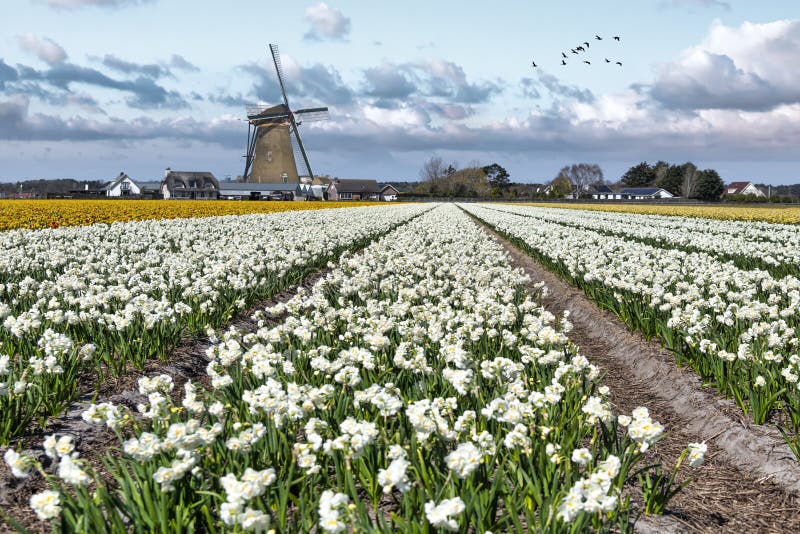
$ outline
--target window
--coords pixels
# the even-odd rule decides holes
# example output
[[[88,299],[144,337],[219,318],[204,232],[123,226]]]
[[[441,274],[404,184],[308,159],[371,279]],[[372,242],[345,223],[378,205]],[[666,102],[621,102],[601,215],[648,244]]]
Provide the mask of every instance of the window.
[[[339,199],[342,200],[352,200],[352,193],[340,193],[339,195]]]
[[[268,162],[272,162],[272,151],[267,151],[267,160]]]
[[[284,184],[288,183],[288,175],[287,173],[283,173],[282,176],[283,182]]]

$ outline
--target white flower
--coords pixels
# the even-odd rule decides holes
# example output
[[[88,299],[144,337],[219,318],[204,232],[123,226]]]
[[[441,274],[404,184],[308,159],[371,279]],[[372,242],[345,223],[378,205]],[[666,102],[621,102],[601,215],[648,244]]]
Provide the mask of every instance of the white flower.
[[[30,456],[20,454],[12,449],[7,449],[4,455],[4,460],[11,470],[14,477],[21,478],[27,478],[34,465],[34,458]]]
[[[455,472],[458,478],[465,478],[480,466],[482,455],[481,451],[471,442],[461,443],[454,452],[453,451],[445,457],[448,468]]]
[[[578,464],[584,466],[592,460],[592,456],[589,450],[585,448],[573,449],[571,458],[573,462]]]
[[[692,442],[688,446],[688,457],[689,463],[691,467],[698,467],[702,464],[704,460],[704,456],[707,451],[707,446],[705,442],[697,443]]]
[[[79,486],[83,486],[89,483],[90,478],[86,472],[82,470],[78,464],[69,456],[63,456],[59,462],[58,473],[59,478],[72,485]]]
[[[47,520],[55,518],[60,514],[61,510],[59,493],[51,490],[48,490],[32,495],[30,499],[30,504],[32,509],[40,520]]]
[[[378,482],[383,488],[384,493],[390,493],[395,486],[401,492],[405,492],[409,490],[411,486],[406,472],[410,464],[404,457],[398,457],[391,462],[387,469],[380,469],[378,473]]]
[[[425,507],[426,516],[430,524],[435,528],[440,528],[450,531],[458,531],[458,520],[454,517],[460,514],[466,509],[465,504],[459,496],[454,498],[442,500],[438,505],[433,501],[426,502]]]

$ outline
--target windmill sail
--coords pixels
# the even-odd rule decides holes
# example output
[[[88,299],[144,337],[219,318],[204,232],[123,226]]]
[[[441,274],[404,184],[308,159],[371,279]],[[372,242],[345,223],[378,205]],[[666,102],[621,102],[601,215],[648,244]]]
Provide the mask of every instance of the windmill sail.
[[[246,107],[249,132],[244,177],[246,181],[265,183],[273,183],[282,182],[299,183],[301,176],[307,176],[313,179],[313,172],[299,130],[300,124],[329,120],[329,112],[327,107],[306,108],[293,111],[289,104],[278,46],[270,43],[270,51],[280,88],[283,103],[276,105],[259,104]]]

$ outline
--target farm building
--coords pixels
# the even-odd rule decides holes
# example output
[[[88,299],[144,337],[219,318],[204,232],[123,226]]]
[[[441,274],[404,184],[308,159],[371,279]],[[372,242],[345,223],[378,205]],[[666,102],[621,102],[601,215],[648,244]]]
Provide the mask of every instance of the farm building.
[[[160,182],[151,182],[135,181],[122,171],[119,176],[104,188],[105,195],[109,197],[118,197],[151,195],[158,195],[161,184]]]
[[[404,192],[394,185],[389,183],[380,185],[380,199],[384,201],[394,201],[398,200],[399,194]]]
[[[163,179],[160,183],[160,189],[164,199],[217,199],[219,194],[219,183],[212,173],[208,172],[182,171],[174,171],[167,167]]]
[[[333,201],[342,200],[380,200],[381,192],[376,180],[346,179],[334,179],[328,187],[328,198]]]
[[[605,200],[620,199],[622,198],[621,194],[615,191],[607,185],[600,185],[592,186],[591,195],[593,199]]]
[[[619,191],[619,198],[629,200],[663,199],[670,198],[674,198],[674,195],[662,188],[626,188]]]
[[[296,183],[253,183],[223,182],[219,187],[219,198],[231,200],[305,200],[305,194],[302,188],[302,184]]]
[[[759,197],[763,197],[766,195],[751,182],[732,182],[725,187],[723,195],[750,195]]]

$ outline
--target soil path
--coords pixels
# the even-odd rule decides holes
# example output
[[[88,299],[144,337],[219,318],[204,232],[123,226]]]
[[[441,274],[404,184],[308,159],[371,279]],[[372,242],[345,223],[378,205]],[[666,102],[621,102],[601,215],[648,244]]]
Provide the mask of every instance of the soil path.
[[[546,269],[534,259],[490,229],[484,229],[501,243],[511,255],[513,266],[522,268],[534,282],[544,281],[550,291],[541,301],[547,310],[559,316],[568,309],[573,328],[568,337],[580,347],[583,354],[602,369],[616,409],[628,414],[638,406],[646,406],[654,419],[661,422],[668,431],[666,438],[652,449],[652,460],[662,462],[664,466],[673,466],[681,452],[689,442],[708,441],[708,451],[704,465],[694,471],[697,479],[670,503],[668,514],[665,518],[645,518],[636,528],[651,532],[681,531],[698,532],[800,532],[800,466],[775,429],[749,424],[738,408],[701,385],[699,378],[690,370],[677,367],[673,356],[660,346],[631,331],[614,315],[597,307],[581,291]]]

